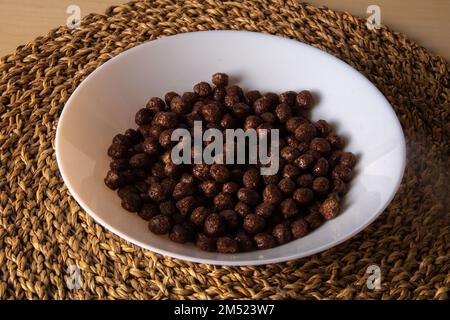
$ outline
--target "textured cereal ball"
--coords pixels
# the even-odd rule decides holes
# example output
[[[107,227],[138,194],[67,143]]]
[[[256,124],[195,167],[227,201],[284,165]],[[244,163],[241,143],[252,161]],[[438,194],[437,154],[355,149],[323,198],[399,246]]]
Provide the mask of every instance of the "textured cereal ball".
[[[110,162],[110,169],[113,171],[121,171],[129,168],[129,162],[125,159],[114,159],[114,160]]]
[[[226,227],[225,223],[222,218],[218,213],[212,213],[206,217],[204,224],[204,233],[208,236],[213,237],[217,237],[223,235],[225,231]]]
[[[181,199],[176,202],[176,206],[178,210],[183,216],[187,216],[188,215],[197,207],[198,203],[196,199],[192,196],[188,196],[186,197]]]
[[[339,179],[345,182],[349,182],[352,178],[353,174],[351,169],[349,167],[339,164],[333,169],[332,174],[332,178],[335,179]]]
[[[146,108],[142,108],[136,113],[135,118],[135,123],[140,126],[149,124],[151,123],[153,114],[150,110]]]
[[[310,143],[310,149],[318,152],[322,154],[327,154],[329,153],[331,149],[330,145],[326,139],[322,138],[314,138]]]
[[[310,109],[314,103],[312,94],[307,90],[302,90],[304,91],[299,92],[296,97],[296,104],[299,108],[304,109]]]
[[[122,199],[123,198],[129,194],[132,193],[136,194],[139,193],[139,190],[135,187],[131,185],[127,185],[122,187],[117,191],[118,196]]]
[[[149,137],[145,139],[142,144],[142,151],[151,156],[159,154],[160,150],[160,146],[157,140],[156,140],[153,138]]]
[[[178,117],[176,113],[172,112],[159,112],[154,116],[153,123],[159,125],[165,128],[174,128],[177,126],[178,122]]]
[[[281,123],[284,123],[289,120],[292,116],[292,112],[291,108],[288,104],[284,103],[280,103],[275,109],[275,114],[278,119]]]
[[[221,192],[221,185],[219,182],[211,180],[208,180],[201,183],[200,183],[199,187],[201,191],[206,197],[211,198],[215,197],[217,194]]]
[[[312,172],[315,176],[325,176],[328,172],[329,166],[328,161],[324,158],[319,158],[313,167]]]
[[[125,180],[122,175],[118,172],[111,170],[109,170],[104,180],[105,185],[109,188],[113,190],[115,190],[122,186],[125,182]]]
[[[314,176],[311,174],[310,174],[306,173],[308,174],[303,174],[298,177],[296,181],[297,185],[301,187],[309,187],[311,186],[314,179]]]
[[[265,187],[265,188],[263,192],[263,198],[264,202],[274,205],[276,205],[282,201],[283,197],[281,192],[279,188],[274,184],[270,184]]]
[[[282,92],[279,96],[279,99],[280,103],[284,103],[292,107],[295,105],[296,101],[296,92],[292,91],[288,91],[283,93]]]
[[[251,112],[251,109],[247,104],[241,102],[234,104],[232,107],[232,111],[234,115],[237,119],[242,120],[246,118]]]
[[[171,217],[166,215],[159,214],[151,218],[148,226],[151,232],[152,232],[159,235],[167,234],[171,230],[172,224],[173,223]]]
[[[176,213],[177,209],[175,203],[172,201],[166,201],[159,204],[159,212],[162,214],[168,215],[172,215]]]
[[[214,204],[214,206],[219,210],[233,209],[234,205],[233,197],[228,194],[221,192],[215,196],[213,200]]]
[[[346,185],[341,179],[337,178],[338,179],[333,179],[332,186],[333,184],[333,192],[335,192],[342,196],[343,195],[347,192],[347,187]]]
[[[192,237],[183,225],[179,224],[173,226],[171,231],[169,235],[170,240],[172,240],[174,242],[181,243],[185,243],[189,241]]]
[[[206,82],[199,82],[201,83],[197,83],[193,88],[193,90],[198,96],[202,97],[206,97],[210,95],[212,91],[210,84]]]
[[[229,108],[232,108],[233,106],[241,101],[240,97],[236,95],[229,95],[227,94],[224,98],[224,105]]]
[[[300,173],[300,170],[295,166],[291,164],[287,164],[283,167],[282,172],[282,176],[285,178],[295,179]]]
[[[259,125],[263,123],[263,121],[259,116],[253,115],[249,115],[251,116],[247,116],[244,122],[244,130],[252,129],[256,129]]]
[[[205,121],[215,123],[220,121],[222,117],[222,115],[220,109],[218,105],[214,103],[209,103],[204,106],[201,110],[201,114],[203,118]]]
[[[343,152],[340,157],[340,164],[346,166],[350,168],[353,168],[355,165],[357,160],[355,155],[353,153],[349,152]]]
[[[259,115],[263,113],[271,111],[272,107],[271,102],[270,100],[264,97],[263,97],[256,100],[253,105],[253,109],[255,113],[255,114]]]
[[[144,203],[138,213],[138,216],[144,220],[148,221],[153,217],[159,214],[159,210],[158,208],[155,204],[149,203]]]
[[[165,102],[161,99],[158,97],[153,97],[147,102],[146,107],[148,109],[154,114],[156,114],[156,113],[164,110],[165,108]]]
[[[256,214],[251,213],[245,216],[243,222],[243,227],[246,232],[250,234],[255,234],[262,231],[265,227],[266,226],[265,219],[262,217]]]
[[[291,222],[290,226],[292,237],[295,239],[297,239],[305,236],[308,232],[309,231],[308,224],[304,219],[301,218]]]
[[[192,195],[196,192],[195,184],[191,183],[180,182],[175,185],[172,195],[174,199],[178,200],[187,196]]]
[[[129,163],[132,168],[142,168],[146,167],[150,165],[151,161],[150,157],[145,153],[139,153],[134,155],[130,158]]]
[[[162,202],[166,200],[166,198],[163,187],[159,183],[155,183],[150,185],[147,193],[151,200],[152,201],[156,203],[158,203]]]
[[[251,206],[254,206],[258,204],[261,200],[261,198],[259,194],[254,190],[247,188],[240,188],[237,194],[238,199],[243,202]]]
[[[226,92],[225,88],[221,87],[215,87],[213,90],[213,100],[217,101],[218,102],[223,102],[225,98],[226,94]]]
[[[191,112],[192,108],[192,105],[185,101],[182,97],[178,96],[175,96],[171,101],[170,106],[170,110],[175,113],[178,114],[183,114]]]
[[[207,236],[207,235],[203,233],[198,233],[196,239],[196,246],[201,250],[210,252],[214,251],[216,246],[215,243],[216,243],[214,239]]]
[[[245,187],[251,189],[256,189],[258,186],[260,182],[260,174],[257,168],[250,168],[245,172],[243,176],[242,181]]]
[[[264,218],[268,218],[272,215],[275,208],[272,204],[265,202],[262,203],[256,206],[255,210],[255,214],[256,214]]]
[[[318,133],[319,134],[323,137],[327,137],[331,130],[329,125],[327,121],[321,119],[315,122],[314,125],[315,126]]]
[[[312,124],[308,123],[303,123],[305,124],[302,124],[296,128],[294,133],[297,140],[301,142],[310,142],[316,135],[316,129]]]
[[[279,246],[280,245],[284,244],[288,242],[292,239],[292,234],[288,224],[284,223],[280,223],[275,226],[272,231],[272,234]]]
[[[261,93],[257,90],[251,90],[253,91],[248,91],[246,95],[246,99],[247,103],[251,106],[253,106],[254,103],[257,99],[261,98]]]
[[[194,92],[185,92],[182,96],[182,100],[192,108],[193,105],[199,100],[199,96]]]
[[[292,179],[288,178],[283,178],[278,184],[278,188],[285,194],[290,194],[295,191],[296,185],[296,184]]]
[[[210,173],[210,166],[206,164],[202,163],[204,164],[197,164],[193,166],[192,172],[195,177],[200,180],[206,180],[210,178],[211,178]]]
[[[112,144],[108,149],[107,153],[111,158],[116,159],[122,158],[126,157],[128,151],[128,147],[126,145],[120,144]]]
[[[344,145],[344,142],[341,137],[334,133],[330,133],[326,138],[326,139],[334,149],[342,149]]]
[[[138,143],[142,138],[142,135],[137,131],[133,129],[127,129],[124,134],[126,136],[129,138],[132,144]]]
[[[279,98],[279,97],[276,93],[270,92],[268,92],[263,95],[264,98],[268,99],[271,104],[271,107],[273,107],[280,103]]]
[[[231,85],[226,88],[227,95],[234,95],[240,97],[238,98],[243,98],[244,95],[243,92],[242,88],[236,85]]]
[[[123,134],[118,134],[116,135],[115,135],[112,141],[113,144],[121,144],[125,146],[130,147],[132,144],[132,142],[130,138]]]
[[[229,182],[224,183],[222,188],[222,192],[232,195],[236,194],[237,193],[239,189],[239,185],[235,182],[231,181],[227,181]]]
[[[237,241],[238,245],[238,248],[240,252],[244,252],[251,251],[253,248],[253,242],[251,237],[244,232],[246,231],[241,230],[237,232],[235,238],[233,238]]]
[[[280,150],[280,154],[281,158],[285,160],[287,162],[294,162],[299,156],[300,158],[300,151],[297,149],[293,147],[289,146],[285,146]]]
[[[232,129],[236,127],[237,123],[237,121],[231,114],[227,113],[222,117],[222,118],[220,121],[220,126],[224,129]]]
[[[151,138],[154,140],[158,140],[158,139],[160,135],[164,130],[165,128],[161,126],[156,124],[152,124],[148,129],[146,137]]]
[[[314,195],[312,190],[308,188],[300,188],[296,190],[293,195],[293,199],[302,205],[306,205],[310,203],[314,200]]]
[[[299,214],[300,211],[297,204],[293,199],[289,198],[287,198],[281,202],[280,207],[279,207],[281,212],[284,216],[286,218],[290,218],[295,216]]]
[[[313,191],[319,194],[323,194],[327,193],[330,187],[330,185],[329,180],[325,177],[319,177],[313,180],[312,187]]]
[[[277,122],[277,118],[276,115],[271,112],[265,112],[260,115],[260,118],[265,122],[269,124],[273,124]]]
[[[263,176],[263,180],[265,185],[273,184],[277,184],[279,180],[279,176],[276,174],[272,174],[274,175],[265,175]]]
[[[303,118],[304,117],[295,116],[297,117],[292,117],[287,120],[285,124],[286,129],[290,132],[294,134],[296,130],[300,125],[305,124],[309,124],[309,121]]]
[[[225,236],[217,239],[216,248],[217,246],[217,252],[222,253],[236,253],[238,250],[238,242],[230,237],[229,236]]]
[[[224,164],[213,164],[210,169],[210,174],[212,178],[218,182],[222,182],[221,183],[228,181],[230,177],[230,172]]]
[[[206,218],[211,212],[211,210],[205,207],[201,206],[194,209],[190,216],[190,221],[196,225],[200,227],[203,226]]]
[[[319,211],[326,220],[329,220],[333,218],[339,213],[340,209],[340,201],[339,196],[335,193],[331,193],[324,201],[321,206],[320,205]]]
[[[153,176],[158,178],[161,179],[165,177],[164,170],[164,164],[161,162],[157,162],[153,164],[151,168],[151,173]]]
[[[271,235],[267,233],[259,233],[254,236],[254,240],[256,247],[256,248],[260,250],[273,248],[276,244],[275,238]]]
[[[228,85],[229,77],[227,74],[223,73],[216,73],[212,75],[212,83],[216,86],[220,87],[224,87]]]
[[[180,182],[189,183],[194,183],[195,181],[195,179],[193,175],[188,173],[183,173],[180,178]]]
[[[251,213],[252,212],[252,208],[250,206],[243,202],[242,201],[238,201],[235,206],[234,209],[234,211],[238,213],[239,215],[243,217],[244,216]]]
[[[177,165],[171,162],[164,164],[164,172],[167,177],[177,177],[181,174],[182,170],[182,169],[181,165]]]
[[[172,194],[174,190],[177,183],[178,182],[174,179],[170,178],[165,178],[160,181],[164,193],[166,197],[170,197]]]
[[[305,221],[307,222],[310,229],[315,229],[322,225],[323,221],[323,219],[322,215],[318,212],[309,212],[305,217]]]
[[[175,92],[171,91],[166,93],[164,99],[167,106],[170,106],[170,104],[173,98],[177,96],[180,96]]]
[[[224,210],[219,213],[221,217],[222,217],[229,229],[234,229],[238,227],[240,223],[240,217],[234,210],[226,209],[228,210]]]

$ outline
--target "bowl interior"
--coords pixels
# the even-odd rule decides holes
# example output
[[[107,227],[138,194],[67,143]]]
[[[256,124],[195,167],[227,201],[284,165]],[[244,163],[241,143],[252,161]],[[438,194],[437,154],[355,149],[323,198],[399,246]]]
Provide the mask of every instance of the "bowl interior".
[[[363,76],[344,62],[315,48],[292,40],[257,33],[230,31],[209,31],[177,35],[146,43],[123,53],[109,61],[92,73],[77,89],[66,104],[58,125],[56,144],[57,159],[63,178],[71,193],[83,208],[98,222],[116,234],[142,247],[167,255],[192,261],[227,265],[245,265],[278,262],[309,255],[333,246],[347,239],[365,227],[381,213],[391,200],[401,181],[405,163],[405,145],[401,127],[390,105],[381,93]],[[312,120],[324,119],[331,123],[339,134],[347,138],[346,149],[358,155],[357,174],[346,197],[342,213],[305,237],[273,249],[237,254],[223,254],[203,252],[192,245],[177,244],[148,232],[147,223],[136,215],[122,210],[117,194],[104,186],[103,179],[109,167],[109,159],[105,153],[113,136],[131,127],[135,128],[134,115],[153,96],[162,96],[168,91],[184,92],[192,89],[193,84],[203,80],[209,81],[211,74],[221,71],[231,75],[231,83],[237,83],[245,89],[249,88],[276,92],[307,89],[314,93],[318,101],[312,112]]]

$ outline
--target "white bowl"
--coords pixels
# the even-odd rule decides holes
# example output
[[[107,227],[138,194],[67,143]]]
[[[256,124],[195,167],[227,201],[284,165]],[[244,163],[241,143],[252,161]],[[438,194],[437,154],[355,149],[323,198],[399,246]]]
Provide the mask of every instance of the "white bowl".
[[[56,138],[56,157],[62,176],[70,192],[82,207],[99,223],[109,230],[132,243],[161,254],[190,261],[221,265],[253,265],[280,262],[307,256],[332,247],[348,239],[369,225],[389,204],[400,184],[405,167],[405,144],[402,129],[391,106],[375,86],[357,71],[339,59],[308,45],[284,38],[259,33],[232,31],[207,31],[176,35],[149,42],[128,50],[102,65],[82,82],[67,102],[59,120]],[[172,90],[182,92],[190,90],[195,83],[209,79],[212,74],[219,71],[231,74],[231,82],[238,82],[242,87],[276,92],[309,89],[320,98],[312,113],[313,120],[324,119],[335,125],[339,134],[349,138],[346,149],[358,155],[357,174],[346,197],[343,212],[303,238],[272,249],[235,254],[220,254],[201,251],[191,244],[187,245],[173,243],[168,238],[152,234],[147,228],[147,223],[136,215],[122,210],[118,196],[104,185],[103,179],[110,165],[106,151],[114,135],[134,126],[134,114],[153,96],[163,96],[165,92]]]

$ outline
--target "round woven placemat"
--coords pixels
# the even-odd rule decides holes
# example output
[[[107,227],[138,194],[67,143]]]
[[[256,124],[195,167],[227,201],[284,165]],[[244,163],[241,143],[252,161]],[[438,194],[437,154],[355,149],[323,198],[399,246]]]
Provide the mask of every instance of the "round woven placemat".
[[[254,1],[240,2],[159,0],[154,2],[135,2],[110,8],[104,15],[90,15],[82,20],[80,30],[71,30],[60,27],[24,46],[0,60],[0,161],[0,299],[45,298],[138,298],[176,298],[199,299],[219,298],[318,299],[322,298],[447,299],[449,288],[450,223],[448,214],[449,104],[449,65],[444,59],[434,56],[402,35],[384,28],[368,31],[364,21],[347,14],[290,1]],[[58,118],[67,99],[81,81],[97,67],[118,53],[149,40],[182,32],[213,29],[233,29],[266,32],[296,39],[324,50],[346,61],[367,76],[386,96],[394,108],[403,126],[407,141],[408,162],[402,185],[391,205],[374,223],[352,239],[320,254],[286,263],[254,267],[219,267],[191,263],[165,257],[142,249],[119,238],[98,225],[81,209],[68,192],[62,180],[55,160],[54,139]],[[373,264],[378,265],[381,273],[381,288],[370,290],[366,284],[368,276],[366,269]],[[75,274],[68,276],[67,269],[75,264],[80,270],[80,289],[71,287]]]

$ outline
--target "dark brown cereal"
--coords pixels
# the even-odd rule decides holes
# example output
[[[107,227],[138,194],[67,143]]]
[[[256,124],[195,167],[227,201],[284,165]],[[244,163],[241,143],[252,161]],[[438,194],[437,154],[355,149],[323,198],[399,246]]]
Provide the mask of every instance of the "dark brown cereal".
[[[327,121],[321,119],[315,122],[314,125],[316,128],[318,133],[323,137],[327,137],[331,130],[329,125]]]
[[[193,183],[190,183],[180,182],[175,185],[172,195],[174,199],[178,200],[182,198],[187,196],[192,195],[196,192],[196,189]]]
[[[249,251],[253,249],[253,243],[252,239],[249,235],[245,233],[246,232],[242,230],[236,233],[235,240],[237,241],[238,245],[239,251],[244,252],[245,252]]]
[[[198,233],[196,239],[196,246],[202,250],[212,252],[210,251],[215,251],[215,241],[214,239],[207,236],[206,234],[202,233]]]
[[[138,143],[142,136],[141,135],[138,131],[135,130],[130,128],[131,129],[127,129],[124,134],[126,136],[131,140],[131,143]]]
[[[228,181],[230,177],[230,172],[224,164],[213,164],[210,169],[210,174],[212,178],[218,182],[222,182],[221,183]]]
[[[208,236],[213,237],[217,237],[223,235],[225,231],[226,226],[224,221],[222,217],[217,213],[212,213],[206,217],[204,224],[204,233]]]
[[[194,92],[185,92],[181,97],[184,102],[190,106],[190,108],[191,110],[193,106],[199,99],[199,95]],[[173,101],[172,99],[171,103],[171,105]]]
[[[123,195],[121,204],[124,209],[131,212],[137,212],[141,209],[142,205],[142,201],[138,194],[129,192]]]
[[[311,174],[303,174],[299,176],[296,181],[297,185],[301,187],[309,187],[311,186],[314,179],[314,176]]]
[[[187,216],[189,214],[197,207],[198,203],[195,197],[191,196],[187,196],[187,197],[181,199],[176,202],[176,206],[178,210],[183,216]]]
[[[213,201],[214,205],[218,210],[222,210],[231,209],[234,207],[234,203],[233,198],[232,196],[226,193],[220,192],[214,197]]]
[[[323,221],[323,217],[322,216],[319,212],[311,212],[305,216],[305,220],[308,224],[308,225],[311,229],[315,229],[321,225],[322,225]]]
[[[232,107],[232,111],[234,115],[236,118],[241,120],[244,119],[250,114],[251,110],[251,109],[247,104],[239,102],[239,103],[234,104]]]
[[[250,213],[245,216],[243,220],[243,227],[246,232],[250,234],[255,234],[264,230],[265,226],[266,226],[265,219],[262,217],[256,214]]]
[[[308,233],[308,223],[303,219],[301,218],[291,222],[290,226],[291,232],[293,238],[296,239],[303,237]]]
[[[355,165],[357,160],[355,155],[353,153],[349,152],[343,152],[340,157],[340,164],[346,166],[350,168],[353,168]]]
[[[290,106],[289,105],[285,103],[280,103],[275,109],[275,114],[281,123],[284,123],[290,119],[292,115],[292,111]]]
[[[291,198],[285,198],[280,204],[280,211],[284,216],[286,218],[290,218],[299,214],[300,211],[296,202]]]
[[[197,164],[193,166],[192,172],[195,177],[200,180],[206,180],[210,178],[210,166],[206,164],[202,163],[204,164]]]
[[[146,108],[142,108],[136,113],[135,118],[135,123],[140,126],[150,124],[150,123],[152,120],[153,115],[151,111],[150,110]]]
[[[312,124],[308,123],[305,123],[301,124],[294,130],[295,138],[301,142],[310,142],[316,135],[316,129]]]
[[[149,220],[149,224],[148,226],[151,232],[152,232],[159,235],[167,234],[171,230],[172,224],[172,218],[169,216],[160,214],[153,217]]]
[[[237,121],[231,114],[227,113],[222,117],[221,121],[220,119],[220,124],[222,128],[227,129],[232,129],[236,127],[237,123]]]
[[[293,192],[293,199],[302,205],[306,205],[312,202],[314,198],[314,194],[312,190],[308,188],[300,188]]]
[[[201,206],[194,209],[190,216],[190,221],[196,225],[200,227],[203,226],[206,218],[211,212],[211,210],[205,207]]]
[[[108,148],[107,155],[114,159],[124,158],[127,154],[128,150],[128,148],[126,145],[120,144],[113,144]]]
[[[162,202],[166,200],[166,196],[165,195],[164,190],[160,183],[156,183],[149,185],[148,194],[148,195],[153,202],[158,203]]]
[[[176,113],[172,112],[159,112],[157,113],[156,113],[153,120],[154,124],[160,125],[161,126],[165,128],[174,128],[177,126],[178,122],[178,118]]]
[[[279,97],[276,93],[270,92],[268,92],[263,95],[264,99],[265,98],[269,101],[272,107],[276,106],[280,101],[279,102]]]
[[[290,194],[295,190],[296,186],[296,184],[292,179],[288,178],[283,178],[278,184],[278,188],[285,194]]]
[[[222,116],[221,111],[219,107],[216,103],[210,103],[206,105],[201,109],[201,114],[202,116],[205,121],[214,123],[220,121]]]
[[[255,168],[251,168],[244,173],[242,180],[243,183],[246,188],[253,189],[257,188],[260,182],[260,174],[259,170]]]
[[[118,134],[115,136],[114,137],[112,141],[112,144],[119,144],[123,145],[129,148],[132,143],[131,139],[127,136],[123,134]]]
[[[153,97],[147,102],[146,107],[148,109],[154,114],[158,113],[156,112],[164,111],[165,107],[165,103],[161,98],[157,97]]]
[[[229,77],[227,74],[223,73],[216,73],[212,75],[212,83],[216,86],[220,87],[224,87],[228,85]]]
[[[273,236],[276,240],[279,245],[285,244],[285,243],[289,242],[292,238],[292,234],[288,224],[286,223],[282,223],[278,224],[273,228],[272,233]]]
[[[241,101],[240,97],[236,95],[229,95],[227,94],[224,98],[224,105],[229,108],[232,108],[233,106]]]
[[[180,224],[177,224],[173,226],[171,231],[169,235],[170,240],[171,240],[178,243],[185,243],[189,241],[190,240],[192,236],[184,226]]]
[[[292,91],[286,91],[288,92],[281,93],[279,96],[280,103],[284,103],[292,107],[295,105],[296,101],[296,92]]]
[[[282,170],[282,176],[285,178],[295,179],[300,173],[300,171],[297,166],[295,166],[291,164],[285,164]]]
[[[340,201],[339,196],[335,193],[331,193],[325,200],[320,207],[319,211],[326,220],[329,220],[333,218],[339,213],[340,209]]]
[[[231,95],[238,96],[240,98],[242,98],[244,96],[242,88],[236,85],[231,85],[226,88],[227,95]]]
[[[206,197],[211,198],[212,198],[221,192],[221,185],[219,182],[212,180],[208,180],[201,183],[200,183],[199,187],[201,191]]]
[[[169,163],[164,164],[164,172],[167,177],[175,177],[181,174],[181,166],[175,164],[171,162]]]
[[[290,146],[286,146],[281,149],[280,154],[281,158],[283,159],[287,162],[293,162],[298,158],[300,157],[300,151],[296,148]]]
[[[247,103],[251,106],[253,106],[254,102],[261,97],[261,96],[260,92],[256,90],[252,90],[247,92],[246,97]]]
[[[292,117],[287,120],[285,124],[286,129],[290,132],[293,133],[295,133],[296,129],[301,126],[300,125],[309,123],[308,120],[298,116],[294,117]]]
[[[159,214],[159,210],[157,206],[155,204],[149,203],[144,203],[138,213],[139,217],[140,217],[143,219],[148,221],[149,220],[153,217]]]
[[[166,93],[164,99],[167,106],[171,105],[170,104],[170,103],[174,97],[179,96],[176,92],[171,91],[171,92]]]
[[[332,174],[332,178],[335,179],[339,179],[345,182],[349,182],[352,178],[353,174],[351,169],[345,165],[339,164],[333,169]]]
[[[125,182],[125,180],[123,176],[118,172],[117,171],[109,170],[104,180],[105,185],[110,188],[110,189],[115,190],[122,186]]]
[[[263,121],[259,116],[253,115],[251,115],[245,118],[244,126],[244,130],[253,129],[255,129],[264,122]]]
[[[191,112],[192,108],[192,105],[180,96],[176,96],[171,100],[170,105],[170,110],[175,113],[178,114],[183,114]]]
[[[337,178],[335,179],[333,179],[333,189],[332,191],[337,193],[342,196],[343,195],[346,193],[347,189],[346,185],[341,179]]]
[[[252,212],[252,208],[247,204],[241,201],[238,201],[235,206],[234,209],[234,211],[238,213],[239,215],[244,216]]]
[[[274,124],[277,120],[277,119],[276,115],[271,112],[265,112],[260,115],[260,118],[265,122],[269,124]]]
[[[236,253],[238,250],[238,242],[234,239],[228,236],[224,236],[217,239],[216,245],[217,247],[217,252],[222,253]]]
[[[279,180],[279,176],[276,174],[272,174],[274,175],[264,175],[263,178],[265,185],[272,184],[277,184]]]
[[[121,171],[127,169],[129,165],[127,159],[122,159],[118,158],[120,159],[113,159],[110,163],[110,169],[113,171]]]
[[[276,244],[275,238],[271,235],[266,233],[259,233],[254,236],[254,238],[255,244],[257,249],[261,249],[260,250],[273,248]]]
[[[324,176],[327,174],[329,169],[329,165],[328,161],[324,158],[319,158],[314,165],[312,171],[315,176]]]
[[[271,111],[272,107],[271,101],[268,99],[264,97],[263,97],[256,100],[253,105],[253,109],[255,113],[255,114],[259,115],[263,113]]]
[[[240,187],[238,183],[231,181],[229,181],[224,183],[222,188],[222,192],[233,195],[237,193]]]
[[[132,168],[140,168],[147,167],[150,165],[151,161],[150,157],[145,153],[139,153],[134,155],[130,158],[129,163]]]
[[[238,227],[240,223],[240,217],[234,210],[226,209],[228,210],[224,210],[219,213],[221,217],[222,217],[229,229],[234,229]]]
[[[256,206],[255,210],[255,214],[256,214],[264,218],[269,218],[272,214],[275,208],[272,204],[265,202],[263,202]]]
[[[296,97],[296,104],[299,108],[304,109],[309,109],[312,107],[314,100],[313,102],[313,97],[311,93],[307,90],[302,90],[304,91],[299,92]]]
[[[261,200],[261,198],[259,194],[254,190],[247,188],[242,188],[238,190],[237,197],[239,200],[251,206],[254,206],[258,204]]]
[[[319,177],[313,180],[312,187],[313,191],[320,194],[324,194],[328,192],[330,187],[329,179],[325,177]]]
[[[172,201],[166,201],[159,204],[159,212],[162,214],[168,215],[172,215],[176,213],[177,209],[175,203]]]
[[[313,138],[310,144],[310,149],[318,152],[321,154],[325,154],[329,153],[331,149],[330,145],[326,139],[322,138]]]
[[[274,205],[278,204],[283,200],[283,196],[279,188],[274,184],[270,184],[265,187],[265,188],[263,192],[263,198],[264,202]]]
[[[223,102],[225,98],[226,94],[226,92],[225,88],[221,87],[215,87],[213,90],[213,100],[217,101],[218,102]]]
[[[202,97],[206,97],[210,95],[212,91],[210,84],[206,82],[200,82],[194,86],[193,90],[198,96]]]
[[[334,133],[330,133],[326,138],[326,139],[330,144],[333,148],[338,149],[344,148],[343,147],[344,143],[341,137],[340,137]]]

